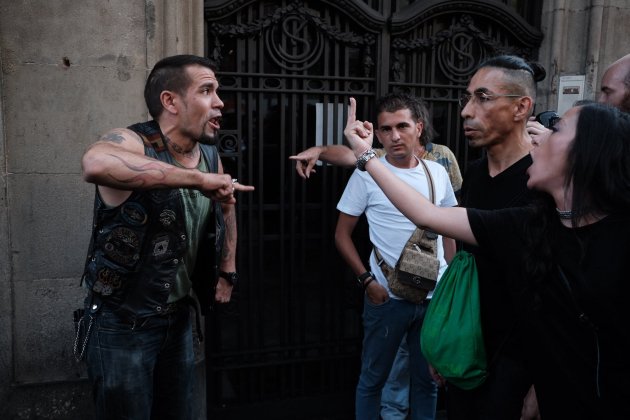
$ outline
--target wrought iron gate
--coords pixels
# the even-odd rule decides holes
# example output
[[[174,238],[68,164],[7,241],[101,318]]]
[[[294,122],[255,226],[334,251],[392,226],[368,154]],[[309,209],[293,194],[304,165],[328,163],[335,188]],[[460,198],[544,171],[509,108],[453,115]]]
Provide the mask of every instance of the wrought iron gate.
[[[296,175],[288,156],[314,145],[341,143],[349,96],[357,97],[359,117],[374,120],[371,111],[375,98],[389,91],[409,91],[425,99],[430,107],[439,142],[452,148],[463,168],[473,156],[462,135],[457,99],[478,62],[486,56],[507,52],[534,58],[543,35],[527,22],[538,24],[542,2],[499,1],[328,0],[264,1],[243,0],[205,1],[208,55],[218,63],[222,98],[225,103],[220,150],[226,171],[243,182],[257,186],[255,193],[238,196],[239,249],[237,261],[241,279],[233,304],[218,308],[208,320],[208,418],[351,419],[361,348],[361,293],[335,249],[333,236],[337,217],[335,207],[351,171],[331,166],[320,166],[306,183]],[[364,255],[370,250],[366,229],[358,229],[357,242],[364,244]]]

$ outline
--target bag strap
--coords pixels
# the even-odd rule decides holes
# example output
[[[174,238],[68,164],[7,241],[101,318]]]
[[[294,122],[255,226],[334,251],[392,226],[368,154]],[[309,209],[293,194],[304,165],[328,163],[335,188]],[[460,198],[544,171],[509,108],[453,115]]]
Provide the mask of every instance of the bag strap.
[[[428,184],[430,197],[429,198],[432,204],[435,204],[435,191],[434,182],[431,174],[424,160],[420,159],[419,160],[419,161],[422,165],[424,169],[425,174],[427,178],[427,182]]]
[[[593,333],[593,335],[596,353],[596,373],[595,384],[597,396],[601,398],[600,385],[600,351],[598,331],[597,325],[592,321],[581,307],[575,294],[561,266],[558,263],[556,266],[563,285],[568,291],[574,307],[577,313],[579,322],[582,324],[587,326]]]
[[[413,246],[421,241],[426,231],[427,230],[416,226],[416,228],[405,245],[398,260],[397,265],[403,257],[406,249]],[[430,201],[435,204],[435,190],[433,178],[426,164],[423,160],[418,158],[418,160],[423,167],[427,180]],[[374,246],[375,255],[377,259],[377,263],[385,275],[388,276],[386,272],[393,272],[395,269],[391,267],[385,262],[377,248]],[[434,245],[432,248],[434,254],[437,254],[437,250]],[[436,241],[437,235],[433,238],[427,238],[430,240]]]
[[[420,163],[423,167],[427,180],[428,187],[429,191],[429,199],[433,205],[435,202],[435,188],[433,179],[428,167],[423,159],[418,159]],[[426,230],[417,226],[410,238],[405,246],[412,246],[420,241],[422,237]],[[434,238],[429,239],[437,239],[437,234]]]
[[[581,308],[570,284],[561,266],[557,264],[557,268],[564,287],[568,290],[572,303],[575,309],[578,314],[578,318],[580,322],[596,331],[598,330],[597,326],[593,323],[585,312]]]
[[[395,269],[394,267],[389,266],[380,253],[378,249],[374,246],[373,247],[374,252],[376,258],[377,264],[380,268],[384,276],[385,276],[388,280],[393,273],[394,273]]]

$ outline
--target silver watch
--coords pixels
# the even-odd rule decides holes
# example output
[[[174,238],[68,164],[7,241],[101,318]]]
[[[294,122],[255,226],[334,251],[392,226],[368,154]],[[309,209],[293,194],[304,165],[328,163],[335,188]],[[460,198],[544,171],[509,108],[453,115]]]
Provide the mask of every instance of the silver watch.
[[[372,147],[361,154],[358,158],[355,165],[357,169],[361,170],[362,171],[366,171],[365,166],[368,161],[373,158],[377,156]]]

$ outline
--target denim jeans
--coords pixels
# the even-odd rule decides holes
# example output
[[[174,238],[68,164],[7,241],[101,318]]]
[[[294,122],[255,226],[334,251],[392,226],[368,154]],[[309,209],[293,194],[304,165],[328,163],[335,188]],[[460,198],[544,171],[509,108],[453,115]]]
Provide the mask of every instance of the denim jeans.
[[[364,333],[361,371],[356,392],[356,418],[360,420],[379,420],[381,393],[403,338],[407,333],[407,343],[409,350],[409,368],[411,383],[409,398],[410,406],[410,418],[414,420],[435,418],[437,399],[437,387],[430,377],[427,364],[420,350],[420,331],[427,304],[416,305],[404,300],[390,299],[381,304],[375,305],[365,295],[363,317]]]
[[[88,375],[92,384],[97,420],[121,419],[138,420],[161,419],[186,420],[192,417],[191,401],[192,395],[194,359],[190,310],[184,306],[175,312],[164,316],[153,316],[138,320],[134,323],[123,320],[115,314],[106,310],[97,312],[87,350]]]
[[[387,380],[381,394],[381,418],[385,420],[406,420],[409,409],[409,395],[410,383],[409,360],[409,352],[405,334],[402,340],[398,350]]]

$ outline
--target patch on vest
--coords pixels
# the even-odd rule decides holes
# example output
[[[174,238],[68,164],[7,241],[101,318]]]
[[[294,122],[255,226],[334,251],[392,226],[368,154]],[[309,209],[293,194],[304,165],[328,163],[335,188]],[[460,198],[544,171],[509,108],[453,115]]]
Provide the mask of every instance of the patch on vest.
[[[133,226],[141,226],[145,224],[148,219],[148,215],[145,209],[138,203],[132,202],[123,205],[121,209],[121,215],[124,221],[129,224]]]
[[[107,238],[103,248],[105,255],[111,260],[119,264],[128,266],[140,259],[139,251],[140,241],[137,232],[125,227],[118,227],[113,229]]]
[[[174,211],[169,209],[164,209],[160,214],[159,219],[163,226],[167,227],[171,225],[176,219],[176,215]]]
[[[93,291],[102,295],[105,296],[111,295],[115,289],[119,289],[121,287],[122,283],[120,274],[111,269],[107,267],[103,267],[96,274],[96,280],[93,286]]]
[[[166,234],[165,236],[161,236],[157,238],[153,241],[153,256],[155,257],[159,257],[165,254],[168,250],[168,246],[170,241],[168,236]]]

